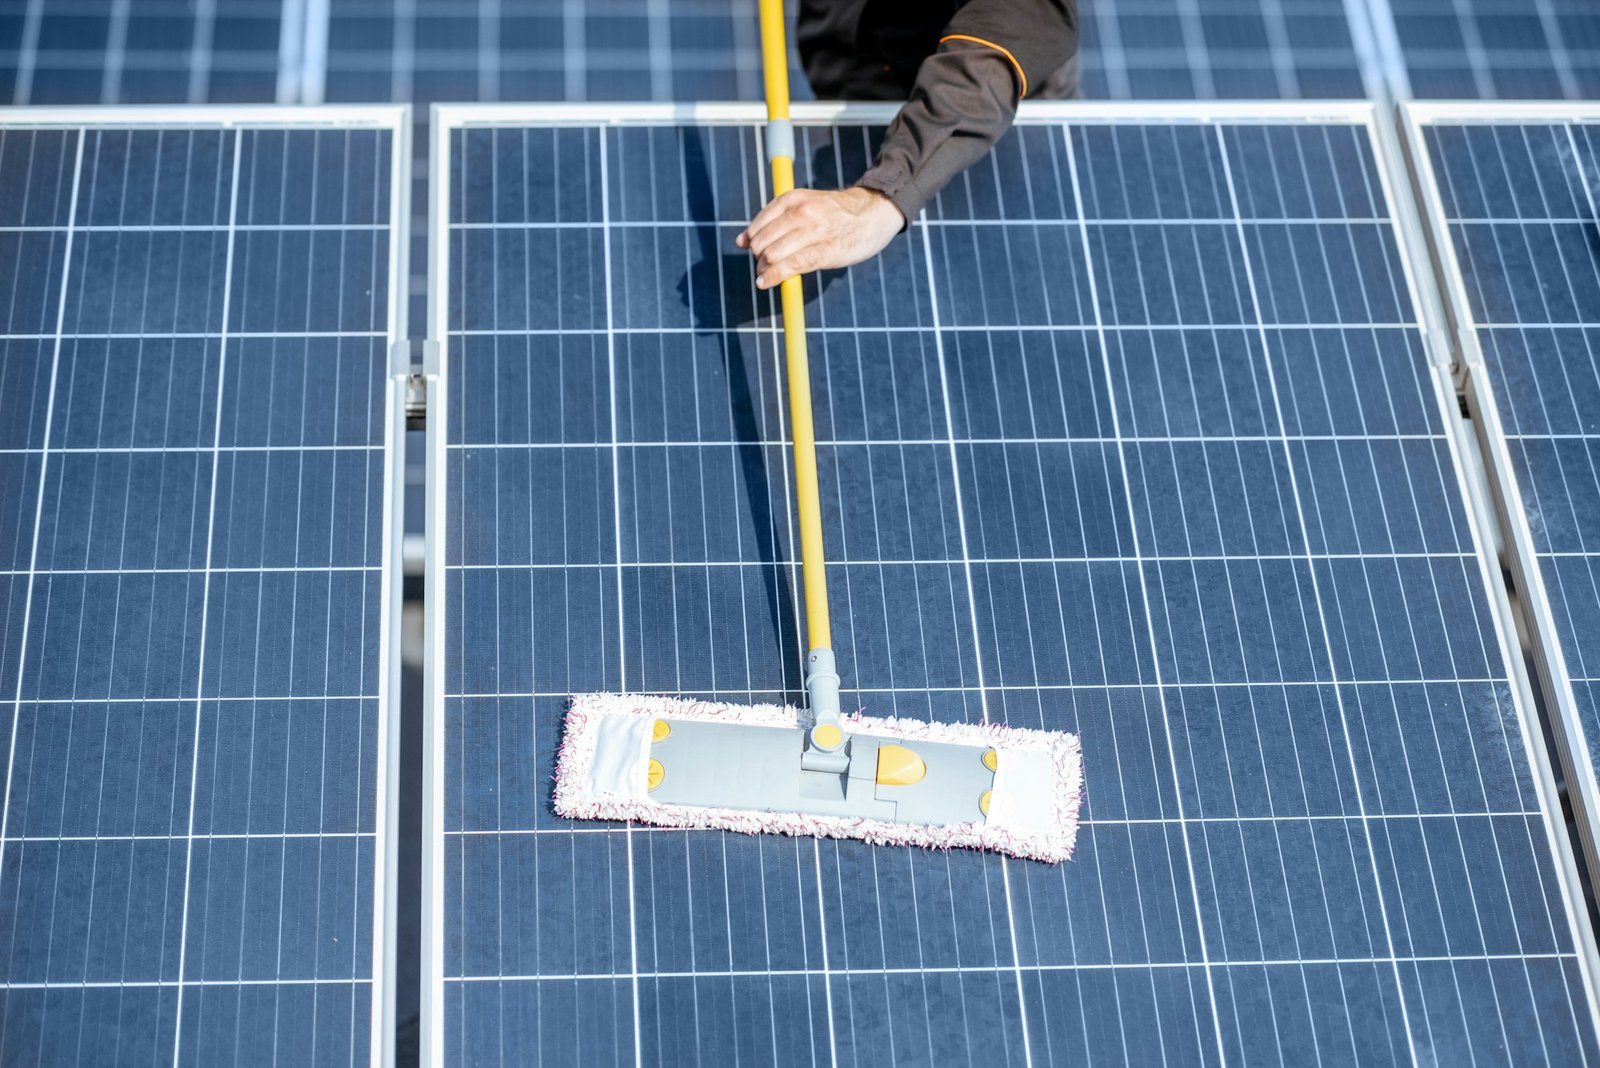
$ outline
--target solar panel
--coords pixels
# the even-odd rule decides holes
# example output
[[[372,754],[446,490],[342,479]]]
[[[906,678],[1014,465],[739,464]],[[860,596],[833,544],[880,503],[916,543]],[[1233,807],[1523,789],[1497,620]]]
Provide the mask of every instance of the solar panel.
[[[811,338],[833,606],[848,697],[874,713],[1072,730],[1084,740],[1087,801],[1077,857],[1059,868],[977,854],[561,821],[550,812],[549,781],[566,695],[601,688],[795,701],[801,686],[778,334],[733,236],[762,200],[758,110],[443,109],[436,114],[431,334],[442,343],[433,384],[424,1054],[430,1064],[532,1059],[589,1063],[1126,1062],[1492,1060],[1533,1049],[1561,1063],[1599,1057],[1586,930],[1541,749],[1455,463],[1448,385],[1427,359],[1365,107],[1132,109],[1036,110],[879,259],[811,285]],[[801,181],[845,182],[870,159],[881,109],[803,128]]]
[[[266,101],[725,100],[760,96],[759,54],[753,9],[737,0],[606,0],[588,4],[565,0],[333,0],[157,0],[135,4],[114,0],[5,0],[0,3],[0,79],[15,103]],[[1129,0],[1081,5],[1085,93],[1099,99],[1271,99],[1362,98],[1368,19],[1395,51],[1390,64],[1419,98],[1586,98],[1600,94],[1600,35],[1588,0],[1388,0],[1387,6],[1305,0]],[[803,96],[807,86],[796,65],[791,81]]]
[[[1413,96],[1419,99],[1590,99],[1600,94],[1600,21],[1591,0],[1385,0],[1392,14],[1394,33]]]
[[[280,36],[284,11],[304,6],[294,0],[38,0],[3,0],[0,4],[0,92],[14,104],[268,102],[278,99]]]
[[[419,0],[402,6],[376,0],[332,0],[329,17],[326,92],[334,100],[496,101],[537,100],[748,100],[760,97],[759,45],[754,7],[739,0],[613,0],[584,4],[546,0]],[[1084,3],[1081,8],[1086,93],[1091,97],[1121,99],[1270,98],[1332,98],[1365,96],[1359,53],[1344,6],[1316,0],[1136,0],[1114,4]],[[797,63],[790,80],[799,96],[810,95]]]
[[[1363,83],[1361,57],[1350,19],[1363,17],[1360,7],[1317,0],[1131,0],[1109,4],[1086,0],[1078,6],[1082,25],[1085,95],[1097,99],[1241,99],[1360,98],[1368,95]]]
[[[1592,857],[1600,812],[1594,769],[1600,752],[1600,602],[1594,532],[1600,497],[1592,400],[1600,388],[1595,352],[1600,339],[1600,255],[1594,250],[1599,112],[1591,106],[1554,105],[1419,107],[1411,112],[1435,199],[1431,203],[1467,362],[1466,385],[1484,429],[1485,451],[1504,498],[1510,549],[1540,652],[1573,803]]]
[[[421,0],[399,5],[382,0],[334,0],[329,4],[326,92],[330,100],[486,101],[505,100],[661,100],[756,99],[761,93],[759,42],[755,6],[735,0],[602,0],[585,4],[566,0]]]
[[[267,114],[231,107],[226,113],[12,110],[0,120],[0,488],[0,689],[5,787],[0,840],[0,1062],[54,1064],[120,1059],[181,1064],[374,1062],[385,1034],[388,844],[394,540],[397,410],[386,390],[390,342],[405,329],[394,302],[405,112],[397,108]]]

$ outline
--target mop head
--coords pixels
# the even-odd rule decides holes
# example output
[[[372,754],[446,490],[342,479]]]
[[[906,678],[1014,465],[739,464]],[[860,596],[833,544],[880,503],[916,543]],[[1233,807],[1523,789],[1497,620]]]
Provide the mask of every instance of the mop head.
[[[835,783],[829,802],[799,798],[791,807],[769,807],[758,800],[767,782],[786,779],[791,766],[797,778],[805,723],[793,707],[732,705],[637,695],[584,694],[572,698],[555,774],[554,809],[564,818],[636,821],[675,828],[853,838],[876,844],[982,849],[1054,863],[1070,858],[1076,838],[1083,769],[1075,735],[989,724],[955,724],[853,715],[842,720],[854,752],[902,753],[916,746],[935,764],[959,764],[961,775],[984,774],[983,814],[972,804],[958,821],[893,820],[816,811],[846,808]],[[695,797],[723,795],[733,807],[665,801],[656,788],[673,775],[650,755],[661,752],[669,768],[685,767],[662,752],[672,735],[679,751],[697,736],[722,754],[737,753],[728,763],[742,766],[719,773],[696,775],[693,785]]]

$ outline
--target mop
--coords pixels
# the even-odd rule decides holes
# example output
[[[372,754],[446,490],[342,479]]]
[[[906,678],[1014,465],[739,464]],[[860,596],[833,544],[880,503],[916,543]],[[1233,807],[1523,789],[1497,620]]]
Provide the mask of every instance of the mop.
[[[829,618],[801,278],[796,276],[780,284],[808,643],[805,683],[809,711],[771,705],[744,706],[657,696],[582,693],[569,703],[555,776],[554,809],[566,818],[636,821],[670,827],[851,838],[884,845],[987,849],[1053,863],[1069,858],[1075,841],[1083,775],[1077,737],[1070,734],[981,723],[947,723],[843,713]],[[794,136],[790,118],[782,0],[761,0],[761,30],[768,116],[765,138],[775,197],[793,189]]]

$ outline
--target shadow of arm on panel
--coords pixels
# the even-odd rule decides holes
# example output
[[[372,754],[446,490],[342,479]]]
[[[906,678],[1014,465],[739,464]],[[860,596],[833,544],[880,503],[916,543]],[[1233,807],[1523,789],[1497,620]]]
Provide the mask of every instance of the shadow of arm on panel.
[[[754,256],[733,246],[734,222],[741,226],[749,220],[719,219],[713,193],[714,187],[703,141],[706,131],[694,127],[684,131],[685,184],[689,210],[699,244],[698,257],[678,281],[677,290],[681,302],[689,311],[697,329],[722,330],[774,322],[776,299],[754,288]],[[822,176],[816,188],[838,188],[839,163],[832,138],[823,138],[811,155],[809,176]],[[841,270],[806,275],[806,305],[811,306],[846,273]]]

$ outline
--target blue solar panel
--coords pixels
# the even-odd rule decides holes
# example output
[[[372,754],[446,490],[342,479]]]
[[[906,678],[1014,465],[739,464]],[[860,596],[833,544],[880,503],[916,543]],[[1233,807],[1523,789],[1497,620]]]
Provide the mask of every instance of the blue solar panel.
[[[135,1061],[204,1064],[367,1062],[374,1029],[374,967],[385,941],[375,900],[384,816],[385,525],[389,515],[384,392],[390,335],[391,184],[397,115],[354,128],[120,127],[114,112],[93,126],[32,129],[21,111],[0,132],[0,258],[7,276],[0,331],[1,687],[5,789],[0,855],[0,1063]]]
[[[285,8],[296,5],[293,0],[31,0],[0,0],[0,97],[17,104],[101,103],[270,102],[277,98],[281,23]]]
[[[1600,12],[1591,0],[1387,0],[1413,96],[1420,99],[1591,99],[1600,94]]]
[[[1086,808],[1077,857],[1058,868],[985,855],[567,822],[552,816],[548,788],[566,695],[595,688],[701,694],[729,700],[798,699],[800,658],[778,335],[732,236],[763,200],[758,132],[743,126],[552,126],[529,122],[450,130],[444,288],[435,295],[446,425],[431,424],[441,482],[435,661],[434,971],[423,1016],[443,1063],[499,1063],[532,1057],[589,1063],[1126,1062],[1498,1060],[1537,1049],[1561,1064],[1600,1057],[1575,904],[1560,872],[1558,819],[1525,750],[1532,720],[1518,702],[1443,420],[1450,404],[1429,366],[1367,128],[1357,122],[1022,125],[875,262],[807,284],[832,598],[848,701],[879,713],[1072,730],[1085,742]],[[800,181],[846,182],[872,156],[872,129],[805,129]]]
[[[1515,503],[1521,504],[1522,534],[1536,562],[1529,592],[1535,622],[1548,620],[1557,709],[1569,712],[1576,745],[1568,772],[1576,790],[1589,796],[1600,751],[1600,589],[1595,531],[1600,520],[1600,486],[1594,418],[1600,387],[1595,351],[1600,343],[1600,254],[1596,250],[1595,182],[1600,170],[1595,122],[1560,121],[1561,105],[1553,105],[1548,118],[1442,119],[1425,127],[1426,143],[1439,193],[1439,206],[1461,282],[1463,327],[1475,338],[1490,384],[1484,400],[1498,418]]]
[[[328,99],[446,101],[547,100],[752,100],[761,94],[758,34],[754,5],[737,0],[692,0],[670,4],[636,0],[581,4],[561,0],[426,0],[402,7],[378,0],[332,0],[329,24],[326,87]],[[1315,0],[1134,0],[1081,5],[1085,90],[1091,97],[1117,99],[1332,98],[1365,96],[1359,58],[1344,5]],[[790,80],[798,96],[810,95],[797,63]]]
[[[423,0],[399,5],[377,0],[158,0],[134,4],[114,0],[0,0],[0,89],[15,103],[286,101],[706,100],[755,99],[761,91],[755,10],[736,0],[689,0],[670,4],[645,0]],[[1368,94],[1362,75],[1369,20],[1393,46],[1419,98],[1589,98],[1600,94],[1600,23],[1589,0],[1394,0],[1372,8],[1355,0],[1127,0],[1080,6],[1085,93],[1099,99],[1233,99],[1359,98]],[[802,96],[807,88],[797,64],[791,81]]]
[[[1085,94],[1095,99],[1284,99],[1365,97],[1360,53],[1352,33],[1350,5],[1316,0],[1128,0],[1110,4],[1085,0],[1080,5]]]
[[[499,100],[664,100],[755,99],[761,92],[759,39],[755,5],[734,0],[680,0],[671,4],[639,0],[604,0],[582,4],[565,0],[425,0],[402,6],[379,0],[332,0],[329,6],[326,93],[334,100],[494,101]]]

